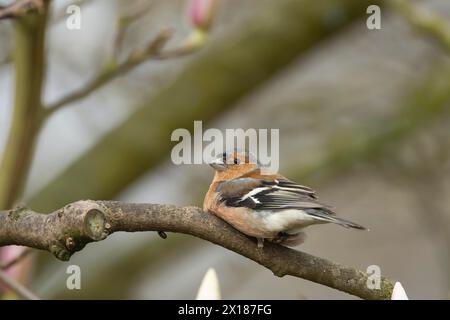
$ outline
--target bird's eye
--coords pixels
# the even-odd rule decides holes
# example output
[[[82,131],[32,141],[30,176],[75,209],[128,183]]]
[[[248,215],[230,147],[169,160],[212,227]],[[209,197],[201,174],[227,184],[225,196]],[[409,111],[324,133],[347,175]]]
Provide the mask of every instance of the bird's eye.
[[[237,158],[234,158],[234,164],[239,164],[240,162],[241,161]]]

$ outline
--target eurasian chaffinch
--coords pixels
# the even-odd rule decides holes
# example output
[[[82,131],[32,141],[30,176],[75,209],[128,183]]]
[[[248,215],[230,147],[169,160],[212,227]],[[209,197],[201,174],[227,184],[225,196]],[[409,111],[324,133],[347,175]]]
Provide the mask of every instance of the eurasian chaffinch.
[[[348,228],[367,230],[365,227],[339,217],[327,206],[317,201],[315,191],[305,186],[297,184],[278,174],[263,174],[260,165],[249,152],[242,152],[234,151],[224,153],[210,164],[215,170],[215,176],[205,197],[203,207],[204,211],[214,214],[221,218],[243,233],[257,239],[259,248],[263,247],[263,239],[289,246],[294,246],[302,243],[305,239],[305,235],[301,230],[309,225],[327,223],[335,223]]]

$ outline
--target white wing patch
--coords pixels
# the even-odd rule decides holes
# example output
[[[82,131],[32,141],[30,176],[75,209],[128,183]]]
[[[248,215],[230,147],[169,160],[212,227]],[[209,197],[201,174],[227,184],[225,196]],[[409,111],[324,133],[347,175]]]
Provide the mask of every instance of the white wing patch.
[[[271,188],[269,187],[260,187],[252,190],[248,193],[241,197],[241,201],[243,201],[247,199],[247,198],[251,198],[253,200],[257,203],[261,203],[254,197],[253,196],[263,191],[268,190]]]

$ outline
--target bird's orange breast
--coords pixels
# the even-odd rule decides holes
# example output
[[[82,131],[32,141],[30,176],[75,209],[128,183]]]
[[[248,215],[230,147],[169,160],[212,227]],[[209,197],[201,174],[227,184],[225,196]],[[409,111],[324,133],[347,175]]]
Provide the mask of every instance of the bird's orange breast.
[[[224,203],[220,201],[220,195],[215,190],[216,186],[212,184],[205,197],[203,207],[204,211],[216,215],[230,224],[235,228],[247,235],[259,238],[270,238],[276,235],[266,229],[264,223],[251,209],[244,207],[227,207]]]

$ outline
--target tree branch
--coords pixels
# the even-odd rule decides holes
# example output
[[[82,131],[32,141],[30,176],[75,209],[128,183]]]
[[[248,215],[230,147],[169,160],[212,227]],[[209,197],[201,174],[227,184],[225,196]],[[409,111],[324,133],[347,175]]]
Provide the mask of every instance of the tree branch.
[[[61,260],[68,260],[72,254],[83,249],[88,243],[105,239],[110,234],[120,231],[132,232],[143,231],[165,231],[189,234],[219,245],[244,256],[271,270],[277,276],[291,275],[331,287],[365,299],[390,299],[394,285],[383,277],[380,289],[369,289],[367,285],[368,275],[364,272],[295,250],[271,243],[266,243],[263,249],[258,249],[255,240],[239,232],[222,220],[195,207],[179,207],[171,205],[151,204],[139,204],[105,201],[94,201],[86,200],[70,204],[50,214],[41,214],[22,207],[7,211],[0,212],[0,246],[15,244],[49,251]]]
[[[45,40],[49,0],[43,2],[43,14],[34,14],[19,18],[14,21],[14,47],[15,87],[14,110],[11,126],[6,147],[0,161],[0,209],[12,207],[14,203],[21,195],[28,173],[39,129],[42,122],[42,115],[41,102],[43,81],[45,70]]]
[[[123,2],[119,2],[120,8],[116,23],[116,28],[112,51],[112,57],[116,62],[120,55],[124,40],[129,28],[132,24],[136,22],[143,16],[148,13],[153,4],[152,2],[135,2],[138,4],[134,6],[132,4],[131,7],[129,1]],[[122,12],[120,9],[127,9],[127,13]]]
[[[143,63],[149,61],[150,59],[161,60],[185,55],[193,52],[196,48],[188,46],[189,45],[165,52],[161,52],[162,48],[170,38],[172,34],[171,29],[165,29],[160,32],[148,45],[146,49],[142,51],[133,51],[124,62],[117,64],[114,62],[106,66],[103,72],[102,72],[89,82],[83,87],[76,91],[71,93],[45,108],[47,117],[57,111],[69,104],[73,103],[81,99],[86,97],[101,87],[118,77],[124,75]]]

